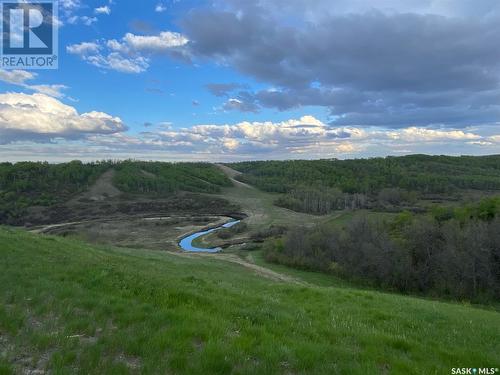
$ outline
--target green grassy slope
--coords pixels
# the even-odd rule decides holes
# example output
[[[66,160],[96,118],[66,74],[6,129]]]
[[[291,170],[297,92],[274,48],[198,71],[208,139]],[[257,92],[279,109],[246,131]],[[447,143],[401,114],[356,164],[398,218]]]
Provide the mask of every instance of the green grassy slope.
[[[44,237],[0,228],[0,374],[37,369],[51,369],[55,373],[268,374],[329,374],[338,373],[361,374],[449,374],[452,367],[498,367],[500,347],[500,313],[472,307],[346,288],[295,285],[270,281],[238,265],[206,257],[192,259],[158,252],[95,247],[62,238]]]

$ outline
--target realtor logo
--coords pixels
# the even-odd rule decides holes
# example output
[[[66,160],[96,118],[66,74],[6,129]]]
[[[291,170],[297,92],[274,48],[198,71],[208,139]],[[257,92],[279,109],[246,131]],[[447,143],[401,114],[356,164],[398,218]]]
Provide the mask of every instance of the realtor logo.
[[[1,11],[2,39],[0,67],[7,69],[55,69],[58,67],[57,44],[58,39],[57,20],[57,2],[52,1],[10,2],[5,1],[1,3],[2,7]]]

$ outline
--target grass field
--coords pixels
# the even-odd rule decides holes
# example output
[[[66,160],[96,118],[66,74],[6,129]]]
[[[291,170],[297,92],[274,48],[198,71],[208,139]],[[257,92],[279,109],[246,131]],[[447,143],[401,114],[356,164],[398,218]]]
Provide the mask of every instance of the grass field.
[[[450,374],[453,367],[498,367],[500,363],[500,312],[464,305],[440,302],[361,290],[316,282],[314,277],[304,277],[305,285],[273,281],[239,265],[211,257],[188,257],[152,251],[94,247],[74,240],[40,236],[5,228],[0,231],[0,374],[48,370],[57,374],[122,374],[130,373],[165,374]],[[300,271],[293,276],[300,278]]]
[[[265,192],[257,189],[251,186],[240,182],[233,178],[239,173],[226,166],[220,166],[226,174],[233,181],[234,187],[223,188],[219,197],[227,200],[241,207],[248,217],[245,221],[251,229],[256,229],[267,228],[271,225],[286,225],[290,226],[299,225],[312,225],[325,219],[324,217],[296,212],[283,208],[275,206],[274,202],[282,195]]]

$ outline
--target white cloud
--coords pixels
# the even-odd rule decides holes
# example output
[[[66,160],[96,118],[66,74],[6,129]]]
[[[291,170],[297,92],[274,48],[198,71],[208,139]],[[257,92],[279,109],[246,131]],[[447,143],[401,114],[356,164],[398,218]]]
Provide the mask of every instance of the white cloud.
[[[415,153],[448,154],[500,153],[500,135],[493,135],[483,126],[474,127],[474,131],[464,130],[450,130],[410,127],[397,130],[384,128],[336,127],[326,124],[313,116],[309,116],[277,122],[268,121],[258,122],[245,121],[232,124],[202,124],[187,128],[177,128],[172,125],[151,127],[139,134],[125,133],[125,127],[120,119],[101,112],[95,112],[79,115],[73,107],[65,105],[53,98],[37,94],[31,96],[17,97],[9,101],[0,99],[0,119],[8,118],[10,124],[17,124],[8,128],[0,121],[0,138],[4,144],[16,140],[22,140],[25,134],[41,142],[60,137],[70,140],[77,137],[86,146],[79,157],[73,153],[66,159],[83,158],[92,158],[91,149],[95,157],[114,157],[174,160],[239,160],[307,158],[338,158],[395,155]],[[13,115],[6,109],[6,105],[14,108]],[[0,146],[0,156],[6,146]],[[62,143],[61,149],[70,146]],[[37,96],[44,99],[35,100]]]
[[[61,92],[69,87],[61,84],[46,85],[48,84],[31,85],[27,83],[27,82],[36,78],[38,74],[22,70],[4,70],[0,69],[0,81],[2,81],[14,85],[22,87],[29,90],[55,97],[60,98],[65,95]]]
[[[62,92],[64,90],[68,88],[66,85],[58,84],[54,84],[56,85],[35,85],[25,86],[28,88],[36,92],[57,98],[61,98],[65,96]]]
[[[349,139],[350,134],[346,128],[333,128],[329,126],[312,116],[304,116],[299,119],[295,119],[279,122],[241,122],[236,124],[214,125],[198,125],[188,129],[161,131],[154,133],[158,140],[166,142],[172,146],[173,142],[184,147],[189,143],[194,150],[209,152],[218,152],[222,149],[224,153],[283,153],[287,154],[306,152],[312,147],[320,147],[327,151],[329,155],[340,152],[346,152],[354,149],[343,144]]]
[[[491,146],[493,143],[489,141],[470,141],[466,143],[470,145],[483,146]]]
[[[89,26],[96,22],[97,22],[97,18],[95,17],[81,16],[83,17],[80,17],[81,20],[84,25]]]
[[[119,40],[114,39],[95,42],[85,42],[71,45],[67,47],[67,52],[80,56],[84,61],[101,68],[110,69],[127,73],[141,73],[148,69],[150,60],[152,55],[157,54],[169,53],[186,45],[189,41],[184,35],[175,32],[165,31],[155,35],[146,36],[129,33]]]
[[[488,141],[495,143],[499,143],[500,145],[500,135],[496,135],[488,137]]]
[[[437,130],[425,128],[412,127],[400,130],[391,132],[388,133],[388,136],[394,139],[408,141],[431,141],[454,140],[474,140],[482,138],[479,135],[462,131],[463,130]]]
[[[36,77],[36,73],[34,73],[22,70],[1,70],[0,68],[0,80],[10,84],[21,85],[25,83],[26,81],[34,79]]]
[[[349,142],[346,142],[336,146],[335,150],[339,153],[344,154],[351,154],[360,149],[355,145]]]
[[[146,71],[149,66],[149,60],[141,56],[135,57],[126,57],[116,52],[112,52],[105,56],[100,54],[96,55],[92,55],[85,58],[85,60],[95,66],[105,69],[109,69],[125,73],[140,73]]]
[[[237,98],[230,98],[222,105],[222,110],[227,111],[237,110],[243,112],[254,112],[254,113],[258,112],[258,108],[255,104],[246,102],[241,100]]]
[[[158,3],[155,7],[155,12],[161,13],[166,11],[167,9],[167,7],[162,3]]]
[[[118,51],[136,52],[159,53],[163,52],[175,47],[181,47],[188,43],[188,39],[181,34],[175,32],[165,31],[158,34],[159,35],[147,36],[136,35],[131,33],[125,34],[121,41],[111,40],[107,42],[108,47]]]
[[[111,8],[107,5],[103,6],[101,6],[94,9],[94,12],[97,14],[103,14],[110,15],[111,13]]]
[[[81,55],[86,55],[98,53],[100,49],[100,47],[97,43],[91,42],[84,42],[77,44],[73,44],[66,47],[67,52],[72,54]]]
[[[68,9],[72,10],[75,9],[79,8],[81,5],[80,1],[78,0],[60,0],[59,3],[62,8],[67,10]]]
[[[67,22],[70,24],[75,25],[80,23],[86,25],[86,26],[90,26],[98,21],[99,20],[95,17],[85,16],[80,16],[72,15],[67,18]]]
[[[82,42],[84,43],[75,44],[67,46],[67,51],[72,54],[77,55],[85,61],[100,68],[113,70],[126,73],[140,73],[145,71],[149,66],[149,62],[147,58],[140,56],[133,56],[127,55],[117,52],[112,52],[105,54],[99,53],[102,48],[99,44],[92,42]],[[112,40],[107,44],[112,43]]]
[[[230,150],[235,150],[240,146],[240,142],[236,139],[232,138],[222,138],[222,143],[225,149]]]
[[[90,134],[110,134],[124,131],[126,128],[121,119],[102,112],[93,111],[79,115],[74,107],[65,104],[50,96],[36,93],[31,95],[19,93],[0,94],[0,144],[23,140],[45,141],[59,137],[71,139],[80,138]]]
[[[72,25],[82,24],[88,26],[90,26],[97,22],[98,22],[98,18],[94,16],[89,14],[85,15],[77,14],[82,10],[90,8],[86,5],[82,6],[81,0],[59,0],[60,8],[60,12],[61,16],[65,23]],[[113,2],[109,0],[109,5],[105,5],[94,8],[93,14],[98,15],[107,15],[111,14],[111,8],[110,6]],[[63,23],[61,20],[60,22],[61,26]]]
[[[190,128],[161,130],[154,132],[148,132],[139,137],[141,147],[148,149],[167,149],[188,152],[231,155],[235,157],[255,158],[259,155],[265,155],[269,158],[283,158],[299,155],[306,157],[340,157],[348,155],[360,155],[369,151],[377,153],[383,150],[388,153],[409,153],[400,149],[404,144],[405,150],[419,150],[426,147],[435,148],[436,143],[459,147],[475,142],[485,141],[484,137],[478,134],[460,130],[446,130],[411,127],[395,130],[381,128],[367,129],[352,127],[334,127],[326,124],[313,116],[304,116],[299,119],[292,119],[280,122],[242,122],[234,124],[216,124],[197,125]]]

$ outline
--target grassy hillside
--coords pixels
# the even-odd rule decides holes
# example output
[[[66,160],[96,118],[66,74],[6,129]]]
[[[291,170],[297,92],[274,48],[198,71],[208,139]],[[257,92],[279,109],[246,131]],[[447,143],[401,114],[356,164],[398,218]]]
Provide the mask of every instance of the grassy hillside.
[[[95,247],[61,238],[37,236],[7,229],[0,229],[0,374],[48,368],[56,373],[260,374],[325,374],[338,373],[361,374],[449,374],[452,367],[499,367],[500,313],[457,304],[451,304],[341,287],[275,282],[242,267],[213,257],[189,257],[148,251]]]
[[[207,193],[212,193],[219,192],[221,188],[231,186],[231,183],[222,171],[214,165],[206,163],[177,163],[155,162],[124,161],[116,165],[117,174],[114,179],[115,185],[123,191],[131,193],[144,194],[160,195],[172,193],[178,191],[183,191]]]

